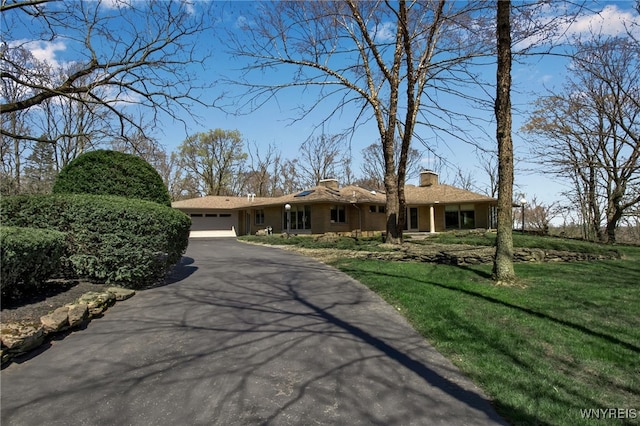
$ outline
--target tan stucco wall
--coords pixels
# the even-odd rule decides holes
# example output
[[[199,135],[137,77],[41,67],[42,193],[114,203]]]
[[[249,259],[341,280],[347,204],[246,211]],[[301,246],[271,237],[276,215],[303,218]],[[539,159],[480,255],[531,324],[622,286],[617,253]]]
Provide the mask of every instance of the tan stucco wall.
[[[429,210],[430,210],[429,206],[423,207],[418,207],[418,232],[430,232],[430,223]]]
[[[349,232],[354,229],[358,229],[358,221],[357,210],[353,207],[349,205],[345,205],[345,209],[346,223],[331,223],[331,204],[312,204],[312,215],[313,219],[312,226],[313,233],[344,232]]]
[[[270,226],[272,229],[274,234],[283,232],[283,207],[279,206],[270,206],[272,207],[256,208],[250,209],[250,233],[255,234],[259,230],[263,230]],[[263,209],[264,213],[264,224],[256,224],[256,212]]]
[[[376,231],[385,231],[386,227],[386,213],[374,213],[370,212],[370,205],[366,205],[362,207],[363,213],[363,230]]]
[[[437,205],[434,209],[435,213],[435,224],[436,232],[441,232],[445,230],[445,211],[444,206]]]

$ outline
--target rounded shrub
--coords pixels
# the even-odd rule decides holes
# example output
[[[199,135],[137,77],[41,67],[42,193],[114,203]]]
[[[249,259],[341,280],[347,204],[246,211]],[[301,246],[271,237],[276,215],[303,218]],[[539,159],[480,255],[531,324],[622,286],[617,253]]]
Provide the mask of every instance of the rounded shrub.
[[[160,175],[151,165],[141,158],[133,155],[111,150],[98,150],[84,153],[76,158],[64,167],[54,181],[53,194],[81,194],[114,195],[151,201],[168,206],[171,205],[170,195]]]
[[[46,281],[60,270],[61,262],[66,247],[65,234],[57,231],[40,229],[2,226],[0,230],[0,285],[2,298],[15,299],[34,293],[45,285]]]
[[[67,233],[67,252],[63,266],[73,271],[77,276],[100,282],[115,283],[132,288],[139,288],[158,283],[173,265],[177,263],[187,248],[191,220],[185,213],[157,203],[114,196],[102,196],[82,194],[52,195],[4,197],[0,206],[0,219],[3,224],[14,226],[26,226],[51,229]]]

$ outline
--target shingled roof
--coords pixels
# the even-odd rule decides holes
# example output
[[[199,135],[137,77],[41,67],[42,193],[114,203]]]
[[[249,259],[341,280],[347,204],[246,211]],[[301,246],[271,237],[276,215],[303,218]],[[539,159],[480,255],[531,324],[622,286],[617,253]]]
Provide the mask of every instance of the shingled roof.
[[[273,200],[273,198],[255,197],[252,204],[250,197],[228,196],[203,196],[205,197],[194,198],[172,202],[172,207],[180,209],[184,208],[187,209],[235,209],[244,208],[265,199],[269,200]]]
[[[385,204],[385,197],[384,193],[369,190],[356,186],[351,185],[340,188],[332,188],[324,186],[319,186],[306,190],[276,198],[272,198],[267,200],[260,200],[260,205],[285,204],[333,203],[344,204],[358,203],[381,204]]]
[[[445,184],[437,184],[431,186],[419,187],[412,185],[405,186],[405,198],[407,204],[427,204],[438,203],[442,204],[461,203],[486,202],[496,201],[491,197]]]
[[[373,191],[357,186],[351,185],[340,188],[330,187],[321,185],[303,191],[278,197],[253,197],[221,196],[209,196],[172,202],[172,207],[182,209],[227,209],[231,210],[244,208],[272,206],[274,205],[328,203],[337,204],[385,204],[386,196],[384,192]],[[470,191],[443,184],[435,184],[428,186],[419,186],[409,185],[405,186],[406,203],[410,205],[443,204],[485,202],[495,201],[496,199]]]

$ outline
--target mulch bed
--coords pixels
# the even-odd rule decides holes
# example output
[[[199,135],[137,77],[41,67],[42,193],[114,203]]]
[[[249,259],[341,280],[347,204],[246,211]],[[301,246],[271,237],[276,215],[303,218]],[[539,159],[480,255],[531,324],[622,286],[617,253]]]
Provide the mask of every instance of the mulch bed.
[[[26,296],[18,300],[6,300],[3,298],[0,308],[0,317],[2,323],[18,322],[39,322],[40,317],[45,315],[53,311],[57,308],[73,302],[85,293],[92,291],[102,291],[110,286],[106,284],[98,284],[83,280],[50,280],[42,291],[35,295]]]

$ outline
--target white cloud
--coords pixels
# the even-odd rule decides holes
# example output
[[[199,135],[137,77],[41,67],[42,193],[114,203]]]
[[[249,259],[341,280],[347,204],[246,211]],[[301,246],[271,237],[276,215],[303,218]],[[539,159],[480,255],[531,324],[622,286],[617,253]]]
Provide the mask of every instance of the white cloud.
[[[373,29],[375,41],[384,43],[394,41],[396,32],[396,27],[395,23],[391,22],[385,22]]]
[[[635,26],[634,32],[640,31],[640,16],[636,13],[621,10],[615,5],[606,5],[600,12],[588,14],[580,16],[573,22],[566,26],[568,35],[577,35],[591,33],[615,36],[624,34]]]
[[[132,7],[131,2],[130,0],[101,0],[100,5],[105,7],[108,9],[119,9],[130,8]]]
[[[17,40],[10,43],[10,47],[16,47],[20,46],[30,52],[34,58],[42,62],[46,62],[52,66],[57,67],[61,65],[56,57],[58,52],[66,51],[67,45],[62,41],[52,41],[54,42],[35,40]]]
[[[562,8],[553,10],[550,6],[546,8],[541,8],[538,21],[542,26],[549,26],[548,31],[539,33],[522,40],[513,46],[516,51],[523,50],[535,45],[544,45],[549,42],[558,43],[572,43],[575,38],[590,38],[595,35],[614,36],[624,36],[629,33],[635,37],[640,37],[640,16],[633,10],[622,10],[616,5],[611,4],[604,7],[599,11],[586,10],[570,21],[566,21],[558,25],[550,25],[563,14],[570,16],[571,11]]]
[[[237,17],[235,24],[236,27],[242,29],[247,27],[247,23],[248,21],[246,17],[242,15],[241,15]]]
[[[189,0],[182,0],[182,4],[183,4],[187,13],[192,16],[196,14],[196,11],[194,2]]]
[[[544,85],[549,83],[554,79],[554,75],[550,74],[543,74],[539,79],[540,83]]]

